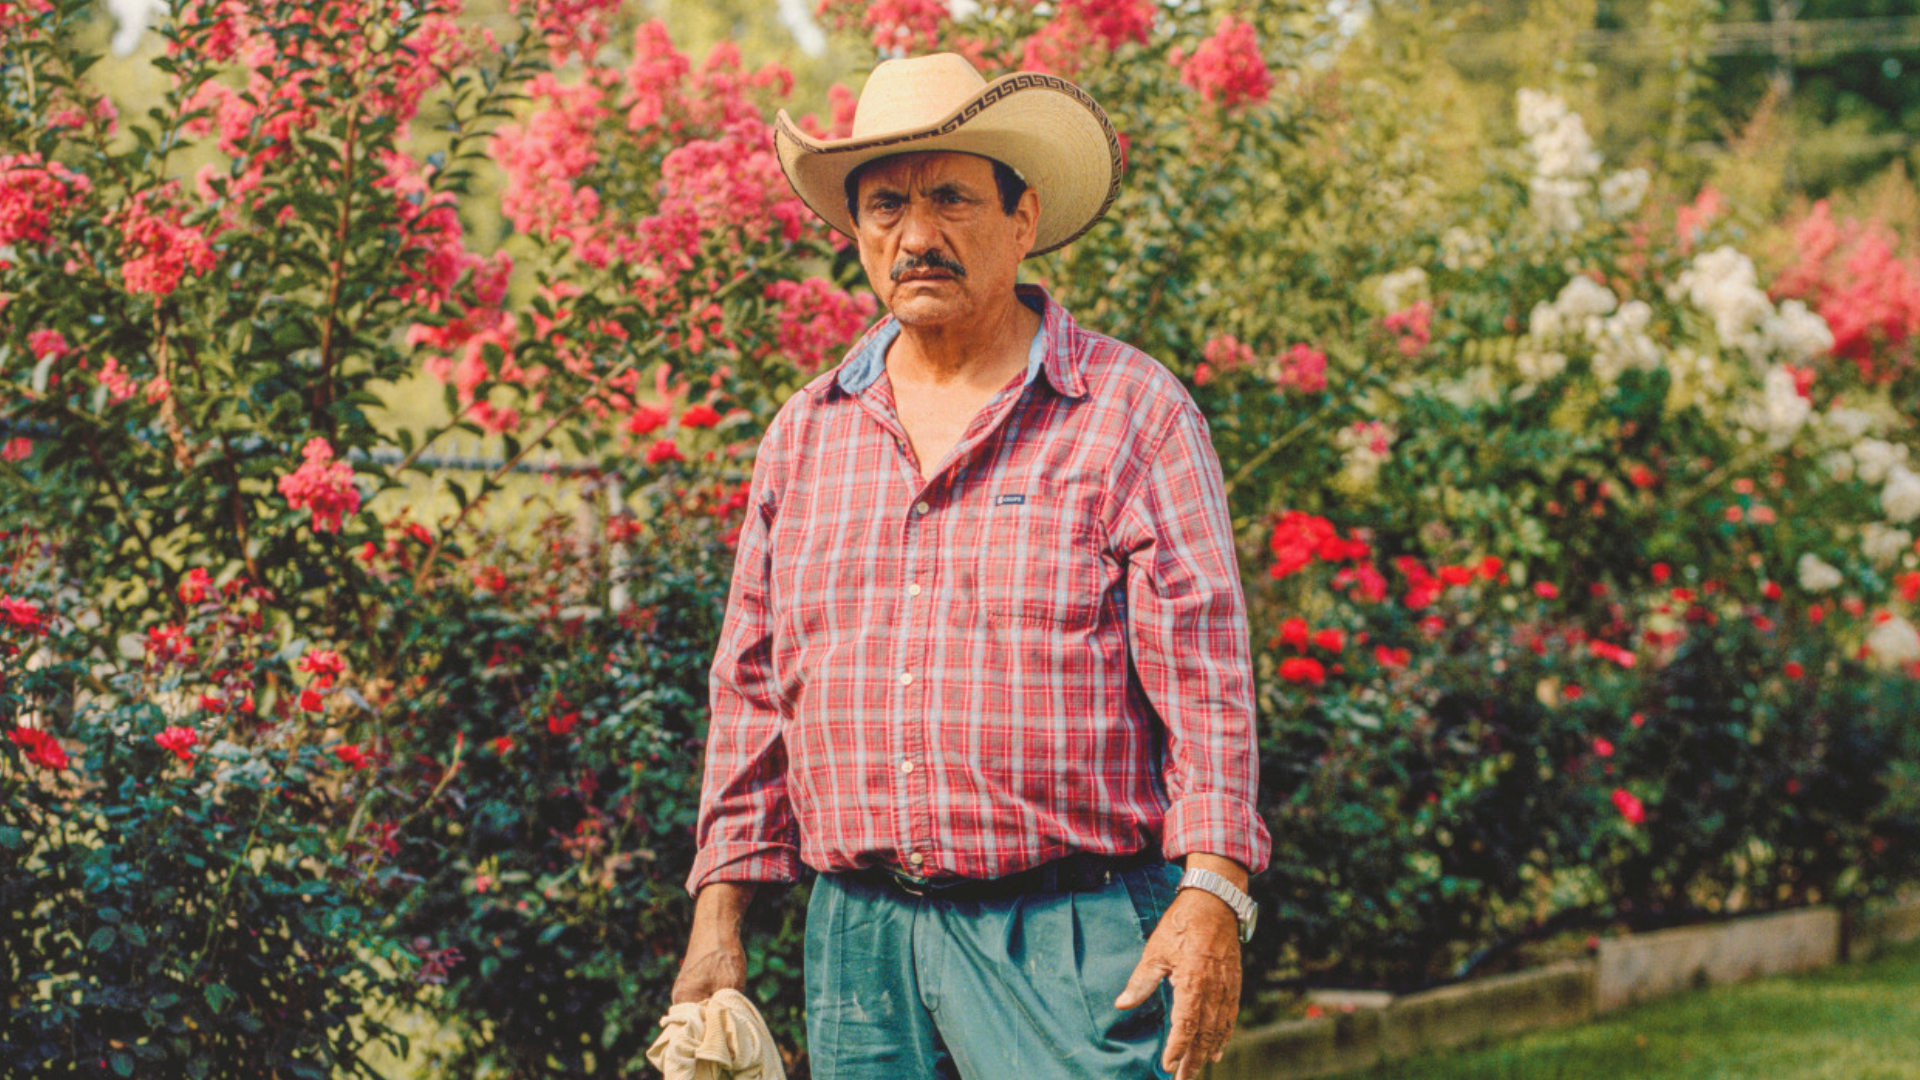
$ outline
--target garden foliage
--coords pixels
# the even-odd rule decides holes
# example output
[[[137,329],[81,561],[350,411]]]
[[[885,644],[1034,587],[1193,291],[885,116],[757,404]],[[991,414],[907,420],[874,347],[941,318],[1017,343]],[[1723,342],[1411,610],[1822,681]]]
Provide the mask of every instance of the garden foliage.
[[[767,125],[780,105],[817,133],[846,133],[853,94],[794,103],[791,74],[722,45],[697,58],[607,0],[528,0],[507,21],[470,19],[457,0],[176,1],[155,28],[162,99],[115,105],[88,81],[91,6],[79,0],[0,2],[0,634],[0,1060],[10,1072],[325,1076],[409,1052],[396,1006],[444,1028],[431,1068],[467,1075],[638,1075],[683,945],[707,674],[755,443],[773,412],[877,314],[849,250],[803,210],[778,172]],[[1072,247],[1029,266],[1084,323],[1143,347],[1184,377],[1210,419],[1240,533],[1259,677],[1264,806],[1276,843],[1249,983],[1425,984],[1505,940],[1569,926],[1864,899],[1912,879],[1920,853],[1918,474],[1911,467],[1920,271],[1883,229],[1814,209],[1793,260],[1769,265],[1719,198],[1606,164],[1560,96],[1527,90],[1465,187],[1436,181],[1449,135],[1369,59],[1374,40],[1304,2],[1247,13],[1128,0],[989,3],[956,23],[944,1],[827,2],[822,18],[881,51],[959,48],[988,71],[1041,67],[1082,81],[1114,116],[1130,165],[1115,212]],[[800,888],[759,904],[750,987],[797,1047]],[[445,387],[446,425],[396,423],[391,408],[421,372]],[[433,464],[454,438],[490,438],[505,460],[479,474]],[[469,235],[461,199],[498,189],[507,242]],[[556,448],[587,472],[533,481],[516,472]]]

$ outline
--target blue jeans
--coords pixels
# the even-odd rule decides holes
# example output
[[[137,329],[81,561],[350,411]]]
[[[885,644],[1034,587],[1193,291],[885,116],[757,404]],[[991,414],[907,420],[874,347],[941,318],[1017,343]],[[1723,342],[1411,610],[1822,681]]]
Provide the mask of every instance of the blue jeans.
[[[1037,892],[1002,900],[971,901],[911,896],[884,884],[846,875],[822,874],[814,885],[806,918],[805,972],[810,1057],[815,1080],[1159,1080],[1171,991],[1164,983],[1149,1001],[1123,1014],[1113,1006],[1175,891],[1180,870],[1167,862],[1113,874],[1105,886],[1083,892]]]

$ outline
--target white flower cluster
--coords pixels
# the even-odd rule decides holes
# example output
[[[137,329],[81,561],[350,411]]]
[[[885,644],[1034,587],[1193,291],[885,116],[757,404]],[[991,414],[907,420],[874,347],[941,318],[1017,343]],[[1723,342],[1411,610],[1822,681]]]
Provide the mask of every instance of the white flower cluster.
[[[1862,551],[1872,565],[1881,570],[1887,570],[1913,543],[1912,534],[1903,529],[1893,528],[1878,522],[1871,522],[1862,527]]]
[[[1876,427],[1877,421],[1873,414],[1865,410],[1834,405],[1821,415],[1821,422],[1833,431],[1841,440],[1851,443],[1856,442]]]
[[[1880,664],[1890,667],[1912,663],[1920,658],[1920,633],[1911,622],[1901,616],[1893,616],[1877,624],[1869,634],[1865,644],[1872,657]]]
[[[1808,592],[1826,592],[1843,584],[1844,578],[1840,570],[1809,552],[1801,555],[1796,565],[1797,576],[1800,586]]]
[[[1670,377],[1669,398],[1670,405],[1675,408],[1683,408],[1690,404],[1704,406],[1725,400],[1729,389],[1723,365],[1711,354],[1682,346],[1674,349],[1666,360]]]
[[[1492,244],[1486,235],[1470,231],[1464,227],[1452,226],[1441,236],[1441,262],[1450,270],[1458,271],[1463,269],[1476,270],[1490,264],[1493,254]]]
[[[1897,524],[1909,522],[1920,517],[1920,475],[1908,469],[1903,463],[1890,469],[1886,485],[1881,494],[1882,507],[1889,520]]]
[[[1775,314],[1761,327],[1766,351],[1772,356],[1788,363],[1804,363],[1831,352],[1835,339],[1825,319],[1811,311],[1802,300],[1790,299],[1783,302]]]
[[[1761,395],[1746,405],[1742,418],[1747,426],[1767,437],[1771,446],[1781,448],[1787,446],[1806,424],[1812,415],[1812,403],[1800,394],[1792,374],[1785,366],[1774,366],[1764,375]]]
[[[1536,164],[1529,185],[1530,203],[1540,221],[1551,229],[1564,232],[1577,232],[1584,223],[1580,204],[1592,191],[1591,177],[1602,167],[1602,157],[1594,149],[1581,117],[1557,96],[1523,87],[1517,94],[1518,124]]]
[[[1653,314],[1651,307],[1638,299],[1622,304],[1609,288],[1584,276],[1574,276],[1551,303],[1537,304],[1529,316],[1529,332],[1538,347],[1523,349],[1515,358],[1525,380],[1533,384],[1557,374],[1567,363],[1564,354],[1551,348],[1573,339],[1582,340],[1594,349],[1593,369],[1597,377],[1610,385],[1627,369],[1653,370],[1660,366],[1663,353],[1648,333]]]
[[[1599,190],[1602,211],[1607,217],[1617,219],[1627,216],[1639,208],[1649,188],[1651,179],[1649,171],[1640,167],[1613,173],[1601,182]]]
[[[1424,269],[1417,267],[1409,267],[1385,275],[1379,283],[1378,292],[1383,309],[1389,313],[1402,311],[1417,302],[1428,298],[1428,276]]]
[[[1868,436],[1861,439],[1852,446],[1848,461],[1838,454],[1829,459],[1829,467],[1837,480],[1847,479],[1846,473],[1866,484],[1884,484],[1880,495],[1882,508],[1889,521],[1895,524],[1904,524],[1920,517],[1920,474],[1908,467],[1909,450],[1907,446]]]
[[[1863,438],[1852,447],[1851,455],[1856,464],[1855,475],[1865,483],[1873,484],[1885,481],[1896,467],[1903,467],[1909,453],[1908,447],[1876,438]]]
[[[1834,341],[1827,323],[1798,300],[1788,300],[1777,310],[1758,282],[1758,274],[1750,258],[1728,245],[1700,255],[1676,279],[1669,294],[1676,300],[1685,299],[1711,319],[1721,345],[1741,351],[1756,364],[1775,362],[1800,365],[1831,350]]]

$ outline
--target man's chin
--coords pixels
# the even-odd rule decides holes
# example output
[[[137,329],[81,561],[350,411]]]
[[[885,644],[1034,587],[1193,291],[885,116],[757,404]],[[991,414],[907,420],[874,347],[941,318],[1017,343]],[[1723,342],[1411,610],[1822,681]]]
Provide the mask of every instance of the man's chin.
[[[954,320],[964,313],[965,307],[956,297],[930,295],[924,290],[896,290],[891,299],[890,311],[900,324],[918,328],[937,326]]]

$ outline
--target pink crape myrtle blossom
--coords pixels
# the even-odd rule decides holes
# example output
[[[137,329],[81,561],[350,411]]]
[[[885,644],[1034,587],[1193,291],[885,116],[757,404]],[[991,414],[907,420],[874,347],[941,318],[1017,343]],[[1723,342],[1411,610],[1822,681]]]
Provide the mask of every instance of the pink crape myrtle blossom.
[[[351,465],[335,460],[332,448],[324,438],[313,437],[303,449],[304,464],[279,480],[278,489],[294,510],[307,509],[311,511],[312,526],[315,532],[332,533],[340,531],[343,516],[357,512],[362,500],[355,484]]]
[[[194,55],[216,64],[230,62],[237,56],[242,42],[257,29],[251,17],[254,5],[247,0],[185,0],[178,12],[173,33],[167,43],[168,56]]]
[[[639,132],[659,124],[679,97],[682,85],[691,70],[690,60],[672,45],[665,26],[660,20],[652,20],[636,28],[631,60],[622,77],[630,95],[624,116],[629,131]]]
[[[738,252],[751,243],[773,241],[792,243],[800,239],[813,217],[787,184],[774,153],[770,129],[757,117],[734,121],[716,138],[691,140],[673,149],[662,162],[660,212],[640,224],[641,243],[630,253],[659,268],[669,280],[691,268],[694,256],[710,238],[719,238],[728,250]]]
[[[622,0],[511,0],[515,12],[530,14],[534,28],[544,36],[557,62],[576,57],[591,60],[609,40]]]
[[[1775,298],[1800,298],[1812,304],[1833,333],[1833,355],[1854,361],[1863,380],[1880,381],[1895,377],[1896,371],[1875,369],[1875,349],[1884,346],[1898,347],[1920,335],[1920,263],[1898,257],[1898,239],[1886,227],[1854,220],[1834,221],[1829,203],[1823,199],[1794,227],[1793,240],[1797,260],[1779,275],[1770,291]]]
[[[97,375],[98,383],[107,390],[110,403],[117,404],[130,400],[139,392],[138,382],[125,371],[115,357],[107,356],[104,361]]]
[[[763,295],[776,306],[775,315],[778,326],[776,350],[801,370],[810,371],[837,359],[840,352],[859,336],[877,309],[875,298],[869,293],[852,294],[838,288],[825,278],[811,277],[802,282],[780,281],[769,284]]]
[[[1418,355],[1430,343],[1433,308],[1429,301],[1421,300],[1404,309],[1391,313],[1384,318],[1382,324],[1387,331],[1396,336],[1396,345],[1403,354],[1410,357]]]
[[[27,24],[54,12],[55,8],[52,0],[0,0],[0,37],[14,33]]]
[[[1707,230],[1721,215],[1725,208],[1724,200],[1715,188],[1709,184],[1700,191],[1694,202],[1675,211],[1675,229],[1681,252],[1687,252],[1705,236]]]
[[[800,117],[798,124],[810,136],[820,139],[837,139],[850,137],[858,99],[851,89],[840,83],[834,83],[828,90],[830,114],[828,120],[824,121],[814,114],[808,113]]]
[[[409,285],[396,288],[395,294],[435,311],[465,273],[480,265],[481,260],[467,249],[464,229],[458,215],[457,199],[451,191],[431,191],[429,170],[405,154],[394,152],[382,156],[383,174],[379,185],[392,192],[402,227],[402,250],[399,262]]]
[[[1198,92],[1210,103],[1232,111],[1265,102],[1270,96],[1273,80],[1262,56],[1254,27],[1229,15],[1223,18],[1214,35],[1206,40],[1189,56],[1177,47],[1168,58],[1179,69],[1181,81]]]
[[[1157,7],[1151,0],[1060,0],[1054,6],[1054,13],[1039,30],[1023,43],[1021,68],[1073,78],[1100,49],[1114,49],[1127,42],[1146,43]]]
[[[1254,349],[1230,334],[1219,334],[1208,339],[1203,346],[1202,353],[1204,359],[1195,367],[1194,382],[1198,385],[1207,385],[1219,374],[1250,366],[1257,360]]]
[[[66,104],[55,106],[46,119],[46,125],[49,130],[80,130],[94,124],[110,135],[118,130],[118,110],[109,97],[101,96],[89,102],[68,100]]]
[[[405,343],[422,351],[422,370],[443,383],[454,383],[462,406],[477,406],[476,397],[482,385],[492,378],[530,389],[539,383],[539,373],[524,370],[513,361],[518,327],[516,318],[503,307],[513,259],[506,251],[497,251],[483,261],[449,255],[468,269],[466,307],[459,317],[438,325],[416,324],[408,329]],[[487,345],[496,346],[505,358],[499,371],[490,370],[484,355]],[[427,286],[427,276],[416,277],[416,285],[430,292],[441,287],[437,284]],[[440,300],[436,296],[429,308],[439,310]]]
[[[504,125],[492,140],[492,154],[507,178],[501,198],[502,211],[517,229],[540,238],[571,240],[578,246],[592,239],[602,226],[599,193],[590,186],[576,186],[576,182],[600,161],[594,141],[596,125],[610,114],[604,104],[606,90],[592,81],[566,85],[545,72],[529,82],[525,92],[534,107],[523,124]]]
[[[1324,391],[1327,384],[1326,372],[1327,358],[1325,354],[1304,344],[1295,344],[1279,357],[1280,370],[1278,382],[1282,389],[1293,393],[1312,394]]]
[[[68,355],[72,350],[65,336],[57,330],[43,328],[29,332],[27,336],[28,349],[36,361],[44,361],[50,358],[56,361]]]
[[[0,246],[43,243],[48,239],[52,218],[87,197],[92,191],[91,183],[86,177],[56,162],[48,162],[33,154],[0,155]]]
[[[183,211],[177,207],[152,208],[148,193],[143,193],[126,207],[122,225],[122,276],[128,292],[163,298],[174,292],[187,272],[204,275],[214,267],[216,257],[207,235],[199,228],[182,224]],[[174,184],[158,192],[163,199],[171,195]]]
[[[838,30],[856,24],[870,33],[873,48],[884,53],[908,54],[934,51],[941,45],[942,31],[951,21],[951,9],[946,0],[821,0],[815,14],[824,22]]]

